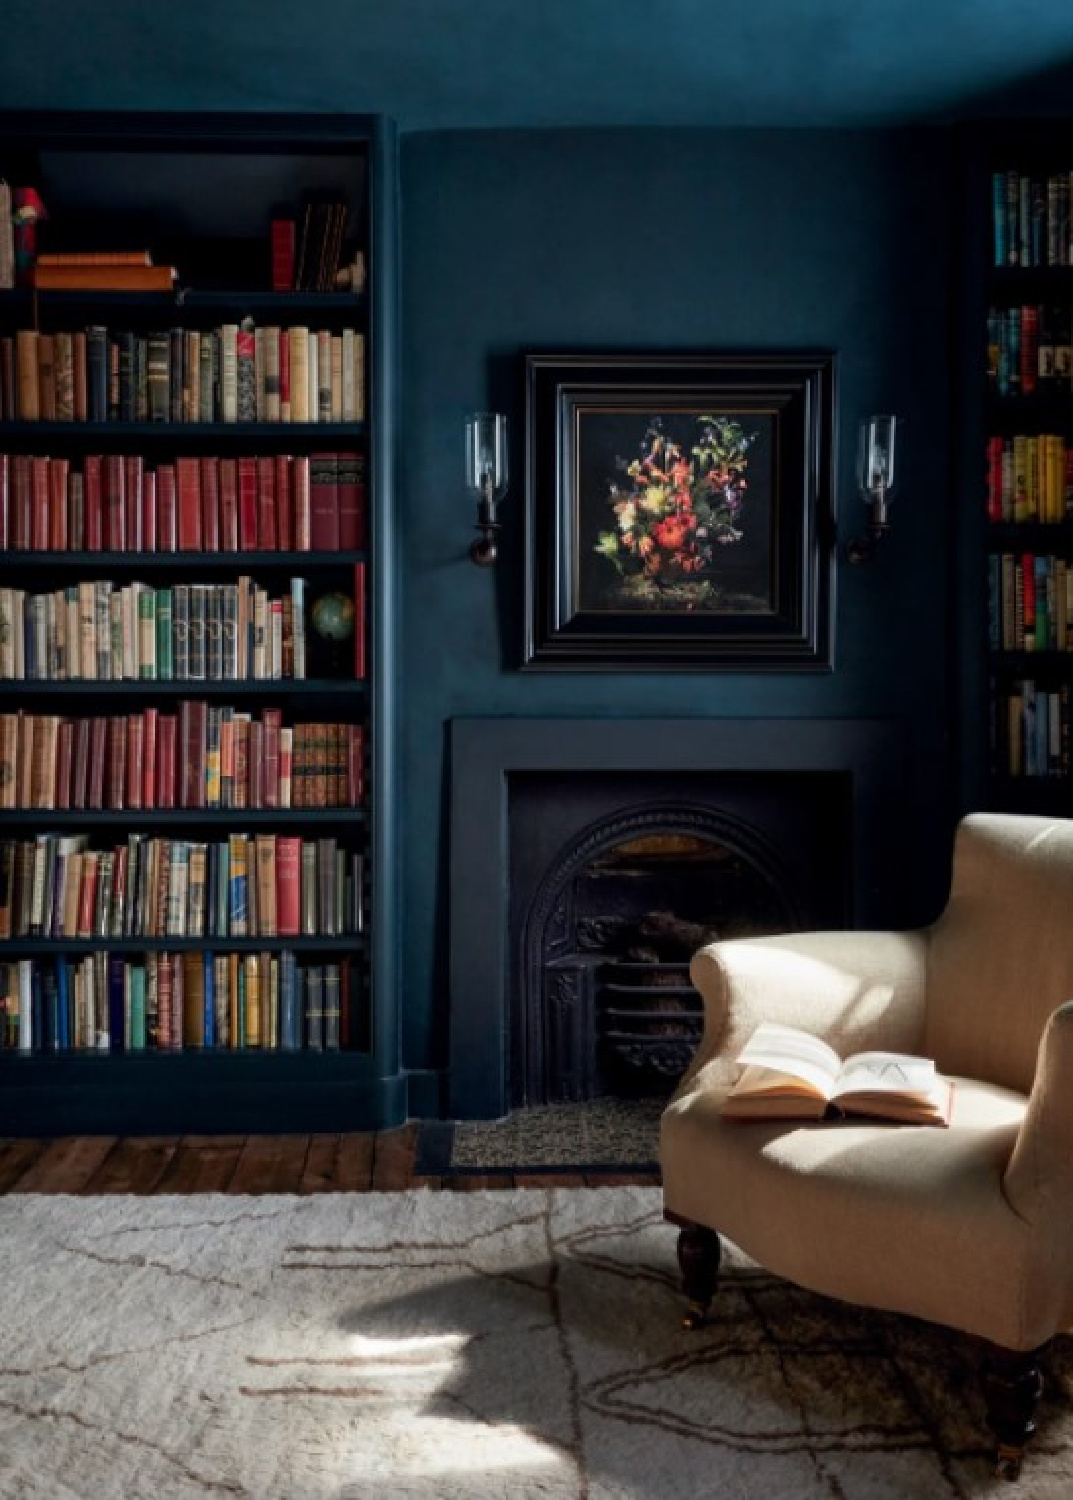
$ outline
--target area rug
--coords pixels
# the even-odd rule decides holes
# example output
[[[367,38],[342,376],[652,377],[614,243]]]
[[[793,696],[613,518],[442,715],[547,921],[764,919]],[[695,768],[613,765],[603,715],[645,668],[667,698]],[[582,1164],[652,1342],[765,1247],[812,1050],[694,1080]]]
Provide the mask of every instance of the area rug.
[[[603,1098],[581,1103],[548,1105],[516,1110],[501,1120],[482,1122],[423,1122],[419,1129],[415,1170],[420,1175],[603,1171],[650,1173],[658,1172],[658,1129],[665,1100]]]
[[[866,1314],[792,1289],[732,1254],[712,1325],[694,1335],[681,1331],[673,1232],[662,1223],[658,1189],[612,1189],[264,1197],[7,1197],[0,1200],[0,1495],[26,1500],[181,1500],[216,1496],[279,1500],[506,1500],[698,1500],[933,1500],[994,1495],[975,1382],[975,1342],[903,1319]],[[1049,1361],[1049,1391],[1020,1493],[1041,1500],[1073,1495],[1072,1351],[1062,1342]]]

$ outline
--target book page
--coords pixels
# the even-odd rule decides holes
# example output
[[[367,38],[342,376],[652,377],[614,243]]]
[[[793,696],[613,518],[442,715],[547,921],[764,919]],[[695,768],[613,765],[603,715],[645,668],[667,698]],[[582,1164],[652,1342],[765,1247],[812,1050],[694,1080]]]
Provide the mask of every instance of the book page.
[[[832,1092],[833,1099],[851,1094],[898,1093],[896,1094],[929,1096],[934,1092],[937,1080],[934,1062],[926,1058],[881,1051],[869,1051],[851,1055],[843,1063]]]
[[[739,1055],[738,1062],[748,1068],[762,1068],[803,1081],[826,1097],[841,1064],[838,1054],[821,1039],[801,1030],[769,1022],[762,1022]]]

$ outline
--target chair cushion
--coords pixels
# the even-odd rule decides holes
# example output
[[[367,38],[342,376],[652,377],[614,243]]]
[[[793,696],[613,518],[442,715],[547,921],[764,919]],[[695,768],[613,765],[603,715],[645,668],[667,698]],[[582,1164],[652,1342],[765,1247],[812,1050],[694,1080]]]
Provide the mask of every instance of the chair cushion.
[[[766,1268],[814,1291],[864,1305],[907,1313],[975,1333],[1012,1348],[1032,1347],[1032,1313],[1012,1283],[1028,1275],[1027,1226],[1011,1211],[1002,1194],[1002,1177],[1028,1103],[1023,1094],[966,1078],[956,1078],[952,1120],[948,1129],[852,1120],[820,1123],[724,1121],[721,1116],[722,1090],[705,1087],[703,1073],[670,1104],[662,1117],[660,1149],[666,1207],[676,1215],[718,1229]]]

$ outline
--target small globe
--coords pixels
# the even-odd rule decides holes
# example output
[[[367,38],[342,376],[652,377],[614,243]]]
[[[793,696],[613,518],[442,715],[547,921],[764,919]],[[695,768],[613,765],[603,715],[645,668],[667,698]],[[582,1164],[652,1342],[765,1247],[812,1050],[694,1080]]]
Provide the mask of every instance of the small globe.
[[[312,626],[317,635],[327,642],[342,643],[352,638],[355,625],[355,614],[353,601],[342,593],[330,593],[317,598],[312,609]]]

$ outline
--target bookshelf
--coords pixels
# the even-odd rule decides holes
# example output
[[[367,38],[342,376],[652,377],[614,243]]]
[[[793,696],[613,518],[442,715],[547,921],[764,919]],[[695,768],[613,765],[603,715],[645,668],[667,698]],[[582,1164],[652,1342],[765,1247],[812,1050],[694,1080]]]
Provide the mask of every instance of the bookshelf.
[[[404,1120],[409,1105],[399,1063],[392,838],[393,760],[391,482],[395,243],[394,135],[378,116],[0,113],[0,175],[14,189],[16,285],[0,292],[0,1130],[6,1135],[378,1129]]]
[[[974,198],[966,216],[974,243],[968,247],[973,362],[970,388],[980,393],[967,426],[976,514],[968,529],[979,575],[968,584],[976,633],[970,645],[972,660],[983,663],[975,707],[984,754],[969,757],[973,805],[1005,810],[1073,814],[1070,717],[1073,710],[1073,239],[1070,202],[1073,185],[1073,137],[1049,124],[1012,122],[989,136],[967,179]]]

